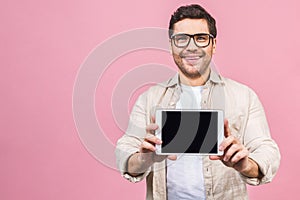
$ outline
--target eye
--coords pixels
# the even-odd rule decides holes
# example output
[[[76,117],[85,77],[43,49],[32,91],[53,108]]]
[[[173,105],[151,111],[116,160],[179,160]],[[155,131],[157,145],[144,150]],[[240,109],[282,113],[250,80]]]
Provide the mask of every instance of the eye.
[[[175,40],[180,43],[182,43],[188,41],[189,37],[190,36],[184,35],[176,35]]]
[[[208,35],[196,35],[195,38],[197,42],[206,42],[208,39],[209,38]]]

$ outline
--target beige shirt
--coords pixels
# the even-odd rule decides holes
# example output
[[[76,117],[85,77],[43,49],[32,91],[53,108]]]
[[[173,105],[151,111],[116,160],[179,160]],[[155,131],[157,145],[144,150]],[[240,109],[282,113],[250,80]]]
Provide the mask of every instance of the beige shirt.
[[[252,178],[245,177],[232,168],[227,167],[220,161],[212,161],[207,156],[203,156],[203,168],[204,182],[207,200],[216,199],[232,199],[236,200],[243,199],[248,199],[246,187],[246,184],[257,185],[270,182],[275,175],[279,166],[280,160],[280,155],[278,147],[271,137],[264,111],[262,106],[257,96],[251,89],[246,86],[229,79],[224,78],[212,71],[209,79],[204,86],[202,91],[201,108],[205,109],[221,109],[225,111],[225,116],[228,120],[231,133],[238,138],[250,152],[249,157],[257,162],[262,173],[264,175],[262,179]],[[154,116],[155,109],[160,108],[174,108],[179,98],[181,91],[178,74],[165,82],[152,87],[140,96],[134,106],[131,114],[127,131],[117,142],[116,153],[117,165],[123,176],[131,182],[137,182],[147,178],[147,200],[167,200],[166,183],[166,161],[155,163],[142,175],[137,177],[130,176],[127,172],[127,162],[129,157],[133,154],[139,151],[140,145],[146,134],[145,127],[150,123],[151,116]]]

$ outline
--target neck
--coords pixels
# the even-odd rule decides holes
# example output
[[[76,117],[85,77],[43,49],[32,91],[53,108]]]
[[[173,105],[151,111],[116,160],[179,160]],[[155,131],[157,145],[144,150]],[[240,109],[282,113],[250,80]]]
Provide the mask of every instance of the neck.
[[[179,72],[179,76],[181,83],[186,85],[193,86],[201,86],[205,84],[208,79],[210,72],[210,68],[208,68],[205,73],[200,76],[201,77],[194,78],[190,78],[186,76],[180,71]]]

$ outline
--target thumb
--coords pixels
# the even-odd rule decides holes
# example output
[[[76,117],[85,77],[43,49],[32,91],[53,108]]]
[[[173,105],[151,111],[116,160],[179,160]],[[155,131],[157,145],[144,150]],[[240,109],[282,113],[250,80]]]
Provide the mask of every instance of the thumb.
[[[225,138],[229,137],[231,134],[229,127],[229,124],[227,119],[225,119],[224,122],[224,134]]]
[[[156,119],[155,121],[155,116],[153,115],[151,115],[151,121],[150,119],[151,123],[155,123]]]
[[[211,160],[221,160],[222,159],[221,156],[210,155],[209,158]]]
[[[168,155],[168,157],[166,157],[170,160],[174,160],[173,161],[177,160],[177,156],[175,155]]]

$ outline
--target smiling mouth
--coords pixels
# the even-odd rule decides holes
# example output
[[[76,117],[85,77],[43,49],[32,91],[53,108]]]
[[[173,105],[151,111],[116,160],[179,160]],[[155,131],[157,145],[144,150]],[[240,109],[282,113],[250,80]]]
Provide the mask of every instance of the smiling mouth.
[[[187,56],[182,56],[182,60],[183,58],[188,64],[193,65],[197,64],[201,58],[201,56],[197,55],[185,55]]]
[[[200,56],[184,56],[183,58],[187,60],[197,60],[201,58]]]

